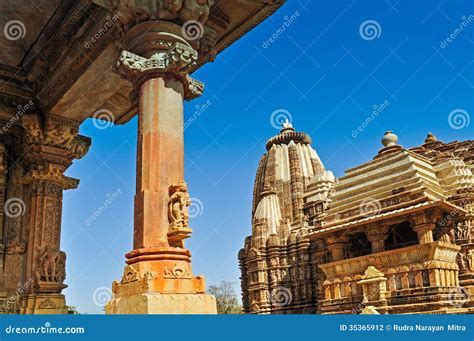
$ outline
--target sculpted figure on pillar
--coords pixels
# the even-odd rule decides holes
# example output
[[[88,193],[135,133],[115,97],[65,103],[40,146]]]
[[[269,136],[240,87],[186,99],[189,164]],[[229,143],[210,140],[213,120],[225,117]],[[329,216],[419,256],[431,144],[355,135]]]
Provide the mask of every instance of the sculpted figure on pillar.
[[[170,186],[170,193],[169,210],[168,214],[170,223],[170,230],[178,229],[183,228],[187,228],[189,224],[189,215],[188,208],[191,204],[190,199],[188,192],[187,185],[183,180],[177,185]]]

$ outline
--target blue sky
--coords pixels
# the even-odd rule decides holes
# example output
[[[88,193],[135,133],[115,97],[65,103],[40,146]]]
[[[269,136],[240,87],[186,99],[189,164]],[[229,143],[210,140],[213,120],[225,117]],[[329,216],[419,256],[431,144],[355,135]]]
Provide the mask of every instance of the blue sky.
[[[194,274],[205,274],[209,285],[224,280],[235,282],[235,290],[240,291],[237,253],[251,229],[251,205],[254,176],[267,139],[278,133],[272,113],[283,114],[290,118],[296,129],[310,133],[315,147],[326,166],[339,176],[347,169],[370,160],[381,147],[380,140],[386,130],[392,130],[399,135],[400,144],[409,147],[421,144],[430,130],[442,141],[473,139],[474,123],[469,121],[474,112],[474,15],[474,3],[470,0],[291,0],[270,18],[222,53],[216,60],[193,74],[207,85],[204,96],[185,104],[185,119],[197,117],[185,130],[186,177],[191,195],[202,203],[199,214],[190,221],[194,234],[187,244],[193,254]],[[80,133],[93,138],[93,145],[85,158],[74,163],[67,175],[81,179],[80,188],[64,194],[62,249],[68,254],[66,298],[69,305],[77,306],[81,313],[102,313],[101,305],[108,295],[105,289],[122,276],[125,255],[132,247],[137,119],[124,125],[98,129],[91,119],[82,125]],[[108,200],[112,203],[92,222],[87,220]],[[352,133],[369,117],[375,118],[357,134]],[[374,116],[374,107],[384,104],[384,109]],[[284,26],[284,32],[276,33]]]

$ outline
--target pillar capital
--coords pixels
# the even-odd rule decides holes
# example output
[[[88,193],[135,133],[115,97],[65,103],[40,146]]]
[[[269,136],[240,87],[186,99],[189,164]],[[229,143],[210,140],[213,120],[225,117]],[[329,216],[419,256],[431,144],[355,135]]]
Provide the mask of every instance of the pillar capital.
[[[430,210],[412,214],[410,217],[410,223],[413,230],[417,233],[420,244],[428,243],[433,242],[433,231],[436,227],[437,222],[442,216],[440,211],[436,210]]]
[[[197,58],[197,52],[189,46],[179,42],[171,43],[163,41],[158,41],[157,44],[168,47],[156,53],[149,58],[145,58],[128,51],[123,50],[117,63],[117,70],[137,87],[147,79],[160,77],[171,75],[179,79],[183,83],[184,98],[190,100],[198,97],[202,95],[204,88],[204,84],[192,78],[187,74],[191,66],[195,65]]]
[[[326,240],[328,249],[331,254],[332,258],[332,261],[344,260],[345,254],[346,244],[348,243],[349,239],[347,236],[343,235],[331,235],[333,236],[329,236]]]
[[[116,68],[119,73],[134,84],[134,90],[137,94],[141,86],[146,80],[162,77],[172,77],[179,80],[183,85],[183,97],[188,100],[201,96],[205,86],[200,82],[191,78],[189,74],[197,65],[199,56],[196,45],[193,41],[189,41],[185,38],[186,34],[180,25],[166,21],[159,20],[140,22],[125,33],[122,43],[122,51],[116,64]]]
[[[367,229],[365,230],[367,238],[371,243],[372,247],[372,251],[373,253],[386,251],[385,250],[385,239],[387,235],[387,233],[389,229],[389,225],[377,224],[372,224],[374,225],[369,225]]]

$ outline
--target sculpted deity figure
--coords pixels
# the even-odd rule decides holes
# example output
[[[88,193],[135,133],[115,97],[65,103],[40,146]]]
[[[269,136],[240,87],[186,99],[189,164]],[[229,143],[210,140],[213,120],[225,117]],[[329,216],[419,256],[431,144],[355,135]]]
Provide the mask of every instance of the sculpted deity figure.
[[[22,120],[22,124],[26,131],[26,138],[28,143],[31,144],[39,143],[43,137],[42,130],[40,123],[37,117],[33,115],[25,115]]]
[[[456,240],[464,240],[469,239],[469,227],[467,224],[459,223],[458,223],[455,228],[455,234]]]
[[[469,252],[467,256],[468,263],[469,269],[470,271],[474,271],[474,250],[469,250]]]
[[[467,269],[467,257],[465,253],[461,252],[460,251],[457,257],[459,268],[465,270],[463,269]]]
[[[66,276],[66,255],[63,251],[59,251],[58,261],[55,273],[55,281],[61,283],[63,282]]]
[[[50,246],[47,246],[43,254],[38,258],[41,270],[40,277],[43,281],[52,282],[56,281],[58,265],[60,256],[60,252],[56,250]]]
[[[169,191],[170,197],[168,208],[168,216],[170,224],[170,229],[176,229],[188,227],[189,221],[189,215],[188,208],[190,205],[190,199],[187,187],[187,185],[184,181],[180,181],[177,185],[171,186]]]

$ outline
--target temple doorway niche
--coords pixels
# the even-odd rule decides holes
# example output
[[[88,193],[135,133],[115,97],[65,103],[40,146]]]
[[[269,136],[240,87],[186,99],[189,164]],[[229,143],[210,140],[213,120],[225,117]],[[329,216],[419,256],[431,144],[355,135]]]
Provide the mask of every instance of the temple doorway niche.
[[[385,243],[385,248],[387,251],[401,248],[418,244],[418,237],[415,231],[411,227],[409,222],[403,222],[398,224],[392,225],[389,228],[388,234]]]
[[[347,247],[348,258],[363,256],[370,254],[372,249],[371,244],[364,232],[358,232],[354,233],[348,234],[349,241]]]

